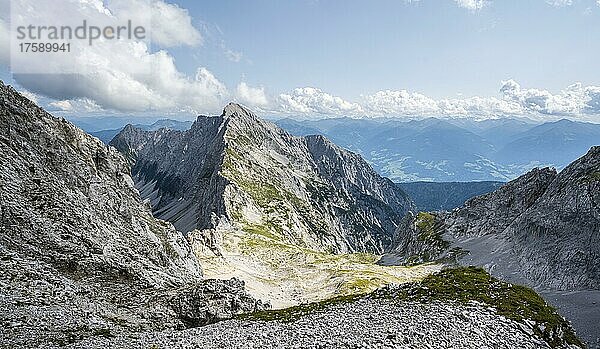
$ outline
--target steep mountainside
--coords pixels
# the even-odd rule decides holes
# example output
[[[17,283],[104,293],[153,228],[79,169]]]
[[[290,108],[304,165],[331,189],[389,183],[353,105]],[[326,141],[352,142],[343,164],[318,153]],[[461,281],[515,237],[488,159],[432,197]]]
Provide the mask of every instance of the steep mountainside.
[[[464,207],[448,216],[445,221],[452,236],[479,236],[489,234],[495,234],[507,239],[511,245],[510,249],[517,256],[520,267],[526,277],[536,282],[555,289],[600,289],[600,147],[593,147],[585,156],[574,162],[558,174],[549,169],[535,170],[507,185],[494,193],[471,200]]]
[[[461,206],[469,199],[473,197],[489,193],[499,188],[504,182],[497,182],[485,181],[483,182],[421,182],[397,183],[409,196],[413,200],[418,211],[430,211],[451,210]]]
[[[571,164],[557,174],[554,169],[536,169],[503,186],[496,191],[467,201],[463,207],[447,213],[423,213],[407,217],[399,230],[395,251],[384,256],[379,263],[388,265],[412,264],[426,261],[456,259],[463,265],[481,265],[498,277],[534,287],[573,321],[579,333],[591,343],[596,343],[600,332],[600,192],[600,147],[592,147],[586,155]]]
[[[261,120],[239,105],[229,104],[221,116],[198,118],[189,131],[162,130],[147,132],[128,126],[110,143],[129,157],[133,164],[132,172],[143,197],[149,198],[155,213],[158,217],[172,222],[181,231],[209,229],[234,224],[247,231],[259,231],[280,237],[286,242],[322,251],[343,252],[357,251],[382,253],[391,242],[398,223],[412,205],[407,195],[390,181],[377,175],[366,162],[357,155],[339,148],[321,136],[294,137],[273,124]]]
[[[247,296],[240,281],[203,281],[201,268],[185,238],[168,223],[155,219],[140,198],[129,173],[129,169],[122,155],[62,119],[55,118],[0,82],[0,264],[1,268],[0,279],[0,343],[9,347],[31,347],[62,345],[95,336],[109,336],[140,331],[197,326],[241,312],[263,308],[262,304]]]
[[[456,246],[469,250],[461,241],[466,240],[472,243],[474,238],[494,239],[495,243],[488,257],[493,264],[516,266],[521,274],[534,283],[555,289],[600,289],[600,192],[600,147],[593,147],[586,155],[571,164],[558,174],[552,169],[535,169],[491,193],[467,201],[464,206],[449,213],[436,214],[436,221],[444,225],[444,239]]]

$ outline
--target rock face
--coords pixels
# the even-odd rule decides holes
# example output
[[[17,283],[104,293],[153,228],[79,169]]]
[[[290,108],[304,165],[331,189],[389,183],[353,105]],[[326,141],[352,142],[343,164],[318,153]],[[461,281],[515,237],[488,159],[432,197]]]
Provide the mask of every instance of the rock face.
[[[507,274],[516,272],[531,284],[558,290],[600,289],[600,147],[593,147],[586,155],[571,164],[558,174],[552,169],[536,169],[508,183],[496,191],[467,201],[464,206],[452,212],[435,214],[437,224],[445,225],[443,231],[439,236],[448,243],[448,248],[460,248],[472,254],[482,254],[475,257],[479,262],[492,268],[507,269]],[[448,251],[430,255],[427,249],[416,250],[405,247],[415,245],[405,242],[397,245],[396,253],[404,260],[412,255],[424,256],[434,260]]]
[[[434,213],[420,212],[416,215],[410,212],[403,219],[399,226],[397,235],[393,243],[393,248],[386,254],[382,256],[378,263],[384,265],[406,265],[411,266],[419,264],[443,259],[453,254],[449,249],[450,244],[443,237],[446,227],[443,221]]]
[[[536,169],[508,183],[497,190],[488,194],[476,197],[468,201],[459,209],[447,216],[446,221],[450,231],[455,235],[478,236],[490,234],[500,234],[523,213],[533,206],[536,202],[546,191],[557,175],[556,170],[548,168]]]
[[[273,124],[259,119],[248,110],[236,104],[229,104],[220,116],[210,117],[200,116],[188,131],[161,130],[150,132],[128,126],[110,142],[133,162],[132,174],[142,196],[149,199],[156,216],[171,222],[181,231],[214,229],[221,225],[236,225],[242,229],[280,236],[287,242],[321,251],[342,252],[360,251],[381,253],[391,244],[398,223],[412,205],[407,195],[390,181],[377,175],[360,156],[337,147],[322,136],[294,137]]]
[[[91,336],[111,336],[115,334],[154,329],[177,328],[200,324],[238,312],[262,308],[261,303],[242,295],[243,284],[231,281],[227,287],[229,294],[213,295],[204,291],[208,287],[202,279],[202,270],[183,235],[175,230],[171,224],[154,218],[140,197],[129,174],[129,169],[122,155],[62,119],[54,118],[9,87],[0,82],[0,266],[0,321],[3,329],[0,334],[0,342],[10,347],[36,347],[43,344],[61,345]],[[174,307],[170,299],[187,299]],[[217,304],[213,299],[220,297],[225,300]],[[189,312],[198,313],[189,320]]]

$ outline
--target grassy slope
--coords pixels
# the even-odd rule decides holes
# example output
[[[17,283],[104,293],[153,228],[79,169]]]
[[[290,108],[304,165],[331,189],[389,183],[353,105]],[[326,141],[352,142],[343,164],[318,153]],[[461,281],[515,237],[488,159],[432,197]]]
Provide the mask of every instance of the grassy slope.
[[[339,254],[331,254],[310,249],[285,242],[265,226],[246,225],[241,229],[224,233],[222,247],[224,256],[220,257],[197,253],[207,278],[224,278],[237,277],[245,281],[248,291],[259,298],[271,301],[276,308],[318,301],[340,295],[349,295],[369,293],[387,284],[399,284],[419,280],[435,271],[439,270],[441,266],[432,264],[409,267],[392,267],[376,265],[379,256],[365,253]]]

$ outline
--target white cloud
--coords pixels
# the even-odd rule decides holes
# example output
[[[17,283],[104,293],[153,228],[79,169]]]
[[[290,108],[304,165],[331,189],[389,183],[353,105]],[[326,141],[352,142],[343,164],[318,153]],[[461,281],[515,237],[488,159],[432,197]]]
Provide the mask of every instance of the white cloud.
[[[572,0],[546,0],[547,3],[552,6],[557,7],[565,7],[570,6],[573,4]]]
[[[532,89],[522,89],[520,85],[513,80],[503,81],[501,91],[506,99],[515,102],[524,109],[525,112],[552,115],[565,115],[596,114],[600,113],[600,87],[592,86],[585,87],[578,83],[572,85],[561,91],[557,94],[553,94],[546,90]]]
[[[150,33],[152,41],[163,47],[168,47],[184,45],[194,46],[202,43],[202,37],[200,33],[192,24],[192,20],[187,10],[181,8],[174,4],[169,4],[159,0],[111,0],[108,8],[98,4],[98,6],[108,11],[118,18],[128,19],[138,23],[151,23]]]
[[[514,80],[502,81],[499,97],[479,97],[434,99],[423,94],[404,90],[385,90],[363,97],[361,103],[356,103],[334,96],[315,88],[299,88],[288,94],[279,95],[275,112],[287,114],[321,117],[345,116],[350,117],[400,117],[419,118],[423,117],[470,118],[478,119],[499,118],[509,116],[524,116],[541,119],[556,119],[566,117],[592,121],[600,121],[600,87],[574,84],[555,94],[545,90],[533,89],[524,89]]]
[[[206,113],[218,112],[227,101],[229,94],[225,86],[205,67],[198,68],[194,76],[189,76],[179,71],[172,56],[165,49],[153,53],[146,42],[137,42],[113,40],[99,40],[62,64],[66,65],[77,74],[14,75],[15,81],[28,90],[58,100],[57,108],[69,108],[65,101],[71,102],[72,110],[83,110],[110,109],[120,111],[152,111]],[[114,0],[108,3],[100,0],[81,0],[77,1],[61,1],[60,12],[50,11],[44,14],[44,20],[61,24],[70,17],[77,22],[83,17],[98,25],[137,19],[143,24],[146,19],[152,22],[151,39],[158,47],[201,44],[201,34],[191,24],[191,19],[186,10],[159,0]],[[31,13],[23,11],[22,15],[34,18],[41,15],[32,9]],[[46,62],[38,62],[40,71],[44,71]],[[48,0],[36,0],[34,5],[39,6]],[[0,25],[0,39],[3,34]],[[34,0],[22,0],[29,3]]]
[[[263,107],[268,105],[268,99],[266,95],[264,87],[250,87],[246,82],[242,82],[237,85],[236,94],[237,98],[243,103],[249,106],[259,107]]]
[[[430,114],[439,112],[437,102],[427,96],[417,93],[411,93],[405,90],[395,91],[386,90],[384,91],[379,91],[374,94],[365,97],[365,109],[372,114],[377,115],[413,115]]]
[[[600,0],[597,0],[596,2],[599,7],[600,5]]]
[[[456,117],[473,117],[494,118],[509,115],[520,115],[523,111],[521,107],[515,103],[493,97],[482,97],[477,96],[463,99],[443,99],[438,102],[439,107],[442,115]]]
[[[72,104],[70,101],[66,100],[62,100],[62,101],[49,102],[49,106],[54,107],[62,111],[71,111],[74,109]]]
[[[372,95],[366,96],[364,106],[370,116],[408,116],[412,117],[425,116],[444,116],[461,117],[465,116],[488,117],[493,117],[510,114],[511,115],[522,113],[522,108],[514,102],[502,100],[494,97],[474,97],[459,99],[446,99],[436,100],[419,93],[412,93],[405,90],[395,91],[386,90],[377,92]]]
[[[328,94],[317,88],[308,87],[294,89],[291,93],[284,94],[280,94],[277,99],[277,107],[279,111],[285,113],[311,115],[320,115],[327,116],[332,115],[355,116],[360,116],[364,113],[362,107],[357,103],[353,103],[345,100],[339,97]]]
[[[101,111],[103,109],[93,101],[89,99],[85,98],[79,98],[81,99],[67,100],[58,101],[50,102],[48,105],[57,109],[60,111],[76,112],[81,113],[85,113]]]
[[[488,1],[484,0],[454,0],[458,6],[474,11],[476,10],[480,10],[486,5]]]

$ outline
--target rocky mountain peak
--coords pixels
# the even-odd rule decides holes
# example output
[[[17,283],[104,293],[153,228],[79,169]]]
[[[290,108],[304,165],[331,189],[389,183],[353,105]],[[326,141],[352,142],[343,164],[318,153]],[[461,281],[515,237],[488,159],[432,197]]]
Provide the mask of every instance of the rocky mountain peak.
[[[223,116],[227,118],[234,117],[240,117],[244,116],[251,117],[255,117],[253,113],[248,109],[238,103],[230,102],[224,107],[222,115]]]
[[[395,227],[411,205],[409,198],[388,180],[381,177],[359,156],[338,147],[323,137],[294,137],[273,124],[259,118],[240,104],[230,103],[219,117],[199,117],[190,130],[178,134],[170,132],[158,137],[151,132],[139,139],[122,132],[110,143],[123,152],[129,149],[139,149],[133,171],[135,181],[143,196],[151,200],[156,215],[174,223],[177,228],[185,232],[194,230],[215,228],[221,222],[235,223],[241,226],[276,227],[284,240],[302,243],[317,249],[332,249],[336,251],[383,251],[391,242]]]

